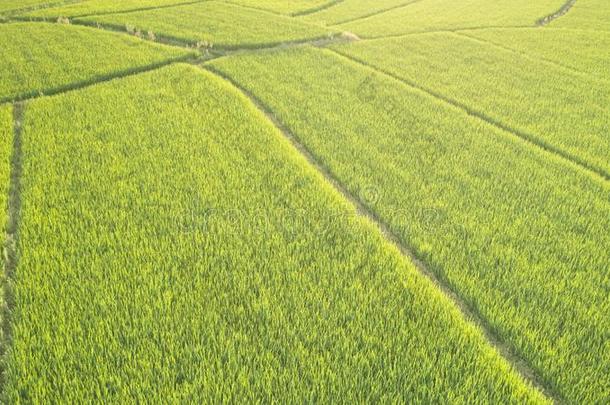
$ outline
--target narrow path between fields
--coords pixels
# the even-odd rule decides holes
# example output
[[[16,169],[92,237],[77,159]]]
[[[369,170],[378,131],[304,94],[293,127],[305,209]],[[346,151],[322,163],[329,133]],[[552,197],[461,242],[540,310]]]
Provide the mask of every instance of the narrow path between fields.
[[[111,73],[100,77],[96,77],[91,79],[72,83],[44,90],[44,92],[36,90],[20,96],[12,97],[11,96],[0,99],[0,103],[26,101],[46,96],[50,96],[72,91],[77,90],[97,84],[138,74],[158,69],[171,64],[181,62],[197,62],[197,57],[188,55],[186,56],[170,59],[157,63]]]
[[[13,147],[11,159],[10,178],[8,201],[7,221],[6,225],[3,254],[4,260],[4,271],[2,279],[2,298],[1,321],[0,358],[0,387],[4,387],[6,358],[11,342],[11,313],[14,303],[13,284],[15,271],[19,257],[17,242],[19,235],[18,228],[20,220],[21,206],[22,143],[21,134],[25,105],[19,102],[13,104],[13,119],[14,123],[13,138]]]
[[[318,7],[307,10],[306,10],[292,14],[295,17],[309,15],[328,9],[335,6],[345,1],[343,0],[334,0]]]
[[[512,127],[491,117],[484,113],[472,107],[419,84],[414,81],[405,79],[372,65],[365,61],[355,57],[340,52],[334,49],[325,48],[339,56],[346,59],[359,64],[402,83],[410,87],[421,91],[436,99],[461,110],[471,116],[479,119],[501,130],[525,141],[532,146],[560,158],[566,163],[588,173],[594,177],[606,182],[610,180],[610,175],[603,170],[592,165],[586,161],[568,152],[562,150],[528,133]]]
[[[411,2],[404,4],[397,5],[389,8],[384,9],[371,13],[357,17],[344,20],[328,25],[331,27],[351,22],[363,20],[388,12],[398,9],[405,8],[423,0],[412,0]]]
[[[358,214],[371,222],[378,230],[404,257],[415,265],[416,269],[447,297],[459,310],[465,320],[473,323],[478,329],[489,344],[526,380],[547,397],[557,403],[562,403],[557,394],[548,388],[534,370],[518,355],[494,333],[488,324],[460,295],[456,293],[446,281],[438,277],[433,271],[429,270],[422,260],[414,254],[376,213],[368,208],[357,198],[352,195],[326,166],[321,163],[314,154],[307,149],[295,136],[274,114],[263,102],[228,76],[211,66],[207,65],[202,67],[229,82],[249,99],[270,121],[315,170],[319,172],[328,183],[344,198],[352,204]]]
[[[537,26],[545,26],[564,15],[573,7],[577,0],[567,0],[562,6],[559,10],[552,14],[539,19],[536,23]]]
[[[493,47],[516,54],[536,62],[541,62],[552,65],[560,69],[568,71],[573,74],[584,76],[588,79],[592,78],[596,80],[609,81],[609,78],[598,77],[591,74],[560,63],[540,55],[533,55],[528,52],[517,50],[498,43],[470,35],[465,31],[454,31],[453,34],[460,36],[469,40],[475,41],[490,47]]]

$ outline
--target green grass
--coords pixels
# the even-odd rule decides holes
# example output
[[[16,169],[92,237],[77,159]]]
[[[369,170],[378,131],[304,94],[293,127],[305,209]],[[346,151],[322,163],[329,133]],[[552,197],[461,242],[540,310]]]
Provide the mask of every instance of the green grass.
[[[565,29],[539,28],[526,28],[524,29],[497,29],[465,31],[464,34],[521,52],[531,57],[550,61],[600,79],[610,80],[610,32]]]
[[[578,0],[567,14],[557,19],[550,24],[550,27],[557,28],[567,28],[582,29],[606,31],[610,31],[610,3],[605,0]]]
[[[123,12],[147,8],[162,7],[195,1],[193,0],[95,0],[89,0],[71,4],[67,4],[56,7],[48,8],[37,10],[23,14],[24,17],[46,18],[53,19],[60,17],[74,17],[88,15],[112,13]]]
[[[266,118],[229,83],[191,65],[175,66],[28,103],[23,126],[22,204],[13,314],[13,343],[7,358],[5,402],[209,402],[232,401],[326,402],[339,398],[348,402],[386,401],[523,403],[544,401],[543,397],[524,383],[433,285],[422,276],[301,157]]]
[[[220,2],[211,1],[195,4],[155,10],[118,14],[96,16],[81,18],[76,20],[88,23],[98,23],[117,28],[124,28],[128,25],[139,28],[145,32],[151,31],[160,36],[171,39],[193,43],[204,41],[210,43],[219,48],[232,48],[265,46],[288,42],[325,37],[332,31],[287,17],[249,8],[241,7]]]
[[[135,71],[154,65],[158,65],[194,54],[188,51],[144,41],[131,36],[101,31],[86,27],[41,23],[13,23],[0,25],[0,46],[4,55],[0,59],[0,102],[8,100],[32,96],[48,92],[54,92],[86,82],[98,81],[104,78]]]
[[[447,0],[421,0],[407,7],[397,9],[368,18],[337,26],[340,30],[353,32],[362,37],[375,37],[433,30],[444,30],[462,28],[527,25],[533,26],[538,19],[555,11],[563,4],[564,0],[540,0],[536,1],[526,0],[452,0],[449,8]]]
[[[209,66],[226,74],[261,100],[348,190],[376,213],[413,252],[475,308],[489,324],[562,398],[575,403],[607,403],[610,383],[608,341],[610,304],[608,286],[610,270],[610,188],[607,183],[585,171],[426,94],[328,51],[309,48],[224,58],[209,62]],[[397,58],[402,54],[387,47],[387,54]],[[422,77],[438,67],[421,68]],[[457,56],[446,52],[447,61]],[[501,92],[496,90],[498,101],[502,101]],[[417,57],[413,51],[404,54]]]
[[[419,0],[379,0],[372,2],[369,0],[344,0],[331,7],[322,10],[318,12],[307,15],[303,18],[309,21],[331,25],[362,18],[414,2]]]
[[[257,0],[229,0],[229,2],[242,5],[266,10],[284,14],[290,15],[314,11],[331,3],[335,0]]]
[[[606,119],[610,102],[610,82],[576,74],[551,64],[463,36],[452,33],[431,33],[384,40],[363,41],[345,46],[334,46],[340,51],[464,105],[492,119],[521,132],[523,136],[550,149],[558,151],[576,161],[610,177],[610,119]]]

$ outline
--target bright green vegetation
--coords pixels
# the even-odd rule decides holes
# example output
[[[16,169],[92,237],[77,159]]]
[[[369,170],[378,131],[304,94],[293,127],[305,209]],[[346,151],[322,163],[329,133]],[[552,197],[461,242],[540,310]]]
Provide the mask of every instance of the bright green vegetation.
[[[41,6],[48,4],[61,4],[65,1],[57,0],[0,0],[0,13],[8,12],[12,12],[18,10]]]
[[[258,0],[229,0],[229,2],[246,6],[258,8],[284,14],[292,15],[301,13],[314,11],[334,1],[335,0]]]
[[[8,359],[5,402],[179,402],[260,401],[303,402],[341,398],[349,402],[406,400],[424,402],[543,402],[543,397],[524,384],[453,305],[335,191],[316,172],[249,101],[229,83],[192,65],[175,66],[28,103],[22,134],[23,155],[22,203],[13,315],[13,343]]]
[[[553,62],[602,79],[610,80],[610,32],[544,28],[525,28],[523,29],[497,29],[465,31],[464,34],[521,52],[529,56]]]
[[[553,21],[550,26],[557,28],[566,28],[585,29],[610,31],[610,3],[606,0],[577,0],[574,5],[567,14]]]
[[[268,52],[224,58],[209,62],[210,67],[230,77],[262,101],[348,190],[378,215],[408,247],[486,319],[492,329],[540,374],[548,385],[568,401],[578,403],[602,403],[608,400],[610,381],[610,351],[608,335],[610,328],[610,249],[610,186],[598,177],[427,94],[329,51],[309,47],[278,52]],[[377,57],[383,58],[382,50],[397,58],[402,54],[380,44]],[[425,76],[438,67],[421,68],[420,75]],[[502,86],[496,89],[498,103],[503,101]],[[458,57],[446,52],[447,61]],[[415,58],[420,54],[411,51],[405,53]],[[369,198],[371,187],[377,197]]]
[[[552,64],[464,36],[451,33],[430,33],[386,40],[363,41],[347,46],[335,46],[341,53],[345,53],[464,105],[521,132],[526,137],[543,146],[559,152],[610,177],[610,110],[610,83],[568,71]]]
[[[419,0],[379,0],[372,2],[369,0],[344,0],[331,7],[327,8],[316,13],[310,14],[304,17],[304,18],[313,22],[322,23],[330,25],[362,18],[373,15],[414,2]]]
[[[52,92],[81,83],[96,81],[124,73],[137,71],[150,66],[163,64],[169,61],[193,55],[188,51],[140,40],[135,37],[77,26],[41,23],[12,23],[0,25],[0,46],[3,54],[0,60],[0,101],[30,96],[46,92]]]
[[[68,4],[57,7],[49,8],[38,10],[24,14],[27,17],[46,18],[69,17],[74,17],[88,15],[112,13],[122,12],[149,8],[169,6],[184,3],[192,2],[193,0],[96,0],[90,0],[72,4]]]
[[[324,37],[328,35],[328,30],[287,17],[253,9],[213,1],[169,8],[129,13],[87,17],[77,20],[89,23],[98,23],[117,28],[124,28],[128,25],[138,28],[145,32],[151,31],[160,36],[171,39],[193,43],[203,41],[210,43],[215,47],[224,48],[252,47],[277,44],[283,42],[303,40]]]
[[[336,28],[355,33],[362,37],[375,37],[433,30],[501,26],[534,25],[538,19],[556,10],[563,4],[564,0],[452,0],[450,7],[447,0],[422,0],[405,7],[399,8],[368,18],[340,25]]]

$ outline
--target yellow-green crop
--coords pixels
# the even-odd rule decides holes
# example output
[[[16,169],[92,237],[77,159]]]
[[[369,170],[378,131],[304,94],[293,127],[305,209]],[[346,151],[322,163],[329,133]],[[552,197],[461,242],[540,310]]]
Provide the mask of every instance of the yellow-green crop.
[[[114,76],[165,64],[171,61],[195,55],[190,51],[166,46],[141,40],[130,36],[70,25],[39,23],[12,23],[0,25],[0,46],[2,53],[0,60],[0,102],[37,95],[48,92],[53,92]]]
[[[567,14],[551,22],[550,26],[554,28],[569,28],[604,31],[610,32],[610,3],[606,0],[577,0]]]
[[[447,30],[462,28],[535,25],[537,20],[555,11],[563,4],[565,0],[450,0],[423,0],[412,3],[408,6],[394,9],[371,17],[357,20],[336,26],[340,30],[353,32],[363,37],[376,37],[434,30]]]
[[[537,28],[503,29],[487,29],[464,31],[460,33],[520,52],[527,56],[545,60],[599,79],[610,81],[610,32],[574,29],[554,29],[546,26],[544,29]]]
[[[12,316],[13,342],[6,360],[5,402],[31,402],[279,402],[288,403],[345,401],[350,402],[477,402],[504,403],[545,402],[544,398],[525,383],[435,286],[419,273],[393,246],[312,168],[254,105],[226,81],[191,65],[178,65],[27,103],[22,134],[22,204],[18,248],[20,259],[15,274],[15,302]]]
[[[162,7],[193,2],[193,0],[94,0],[89,0],[61,5],[56,7],[46,8],[29,12],[23,14],[24,17],[41,18],[48,19],[46,18],[54,19],[60,17],[72,17],[122,12],[149,8]]]
[[[75,20],[91,24],[98,24],[123,29],[128,25],[145,32],[150,31],[160,37],[192,43],[203,42],[209,43],[218,48],[244,48],[278,44],[284,42],[321,38],[328,36],[331,30],[284,16],[216,1],[206,2],[153,10],[85,17]]]
[[[607,182],[586,170],[421,91],[332,52],[308,47],[299,49],[234,56],[209,62],[209,66],[230,78],[258,98],[331,173],[391,228],[398,238],[472,306],[498,335],[524,359],[559,396],[573,403],[598,403],[607,401],[610,386],[608,332],[610,328],[610,296],[607,291],[610,280],[610,188]],[[397,59],[402,53],[386,51]],[[425,76],[432,68],[420,70]]]
[[[493,121],[510,128],[523,137],[561,154],[610,178],[610,108],[610,82],[575,73],[550,63],[533,58],[456,33],[429,33],[398,38],[357,42],[346,46],[335,46],[338,51],[428,90],[437,95],[461,104]]]

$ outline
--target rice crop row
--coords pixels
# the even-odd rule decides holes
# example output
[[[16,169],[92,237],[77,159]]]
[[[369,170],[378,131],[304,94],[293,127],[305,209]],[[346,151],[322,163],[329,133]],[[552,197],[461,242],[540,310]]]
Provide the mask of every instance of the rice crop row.
[[[610,80],[610,53],[606,51],[610,48],[610,32],[569,29],[555,29],[546,27],[542,29],[538,28],[506,29],[489,29],[465,31],[463,33],[486,41],[524,53],[531,57],[543,59],[581,72],[599,79]]]
[[[12,23],[0,25],[0,46],[2,53],[0,60],[0,101],[12,100],[55,91],[84,82],[95,82],[104,78],[125,73],[191,56],[195,56],[194,52],[153,43],[130,36],[70,25],[39,23]]]
[[[26,104],[22,135],[22,203],[12,325],[13,344],[8,354],[4,402],[270,402],[325,402],[338,398],[351,402],[402,401],[429,402],[545,402],[545,398],[525,383],[434,285],[421,275],[309,165],[252,104],[229,83],[192,65],[176,65],[56,96],[37,99]]]
[[[329,51],[308,47],[299,49],[226,57],[205,64],[231,79],[259,99],[330,172],[377,215],[420,258],[478,312],[491,328],[541,376],[558,397],[574,403],[607,403],[610,384],[609,366],[610,286],[610,190],[608,183],[584,170],[429,95]],[[378,60],[385,59],[379,48],[401,61],[402,52],[414,59],[419,53],[379,47]],[[421,68],[422,76],[435,69],[450,70],[451,66]],[[496,100],[502,101],[501,92],[496,90]],[[453,60],[454,54],[447,52],[446,60]]]
[[[445,30],[461,28],[489,27],[500,26],[533,26],[539,18],[556,10],[563,4],[564,0],[541,0],[537,1],[525,0],[453,0],[449,8],[446,0],[422,0],[405,7],[396,9],[368,18],[358,20],[339,25],[338,29],[355,33],[362,37],[376,37],[434,30]]]
[[[86,17],[75,20],[91,24],[100,24],[117,28],[132,26],[145,31],[151,31],[162,37],[193,43],[204,42],[219,48],[228,48],[253,47],[273,45],[285,42],[323,38],[329,35],[332,31],[288,17],[221,2],[210,1],[201,3],[154,10]]]
[[[331,7],[322,10],[318,12],[306,15],[303,19],[313,22],[331,25],[366,17],[372,15],[417,1],[422,0],[380,0],[373,2],[366,0],[344,0]]]
[[[431,33],[398,38],[358,42],[348,46],[333,46],[341,52],[459,103],[489,118],[515,130],[522,136],[610,177],[610,110],[610,83],[568,71],[552,64],[464,36],[453,33]]]

